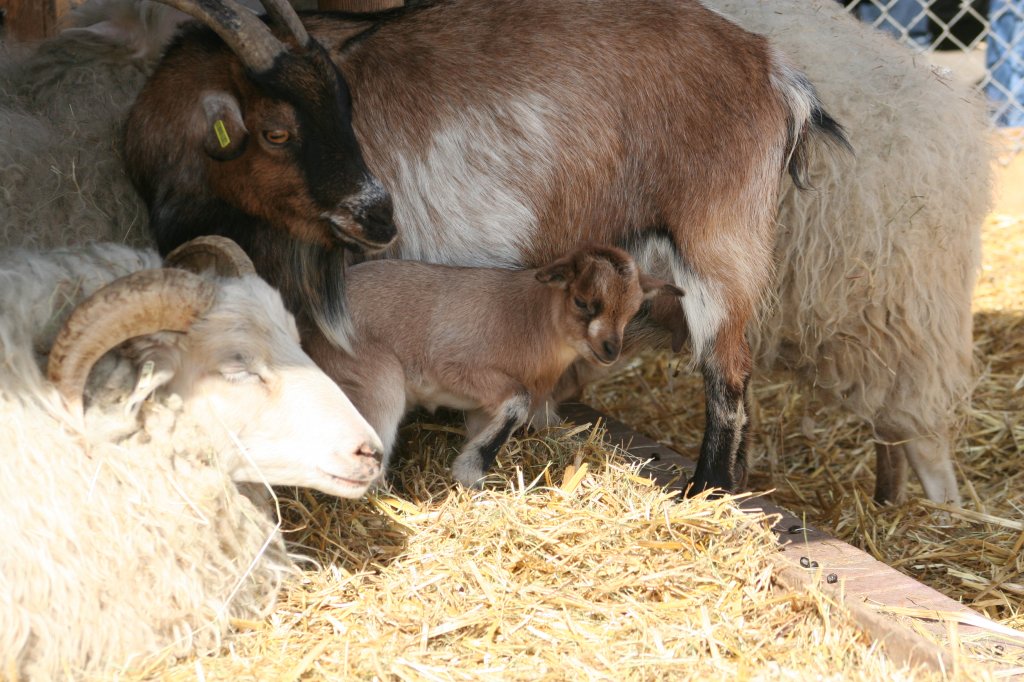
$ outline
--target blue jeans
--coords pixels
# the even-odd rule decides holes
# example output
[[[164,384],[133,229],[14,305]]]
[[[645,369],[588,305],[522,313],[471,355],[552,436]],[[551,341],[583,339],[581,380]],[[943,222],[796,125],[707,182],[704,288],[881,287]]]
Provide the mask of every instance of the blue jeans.
[[[863,0],[856,8],[858,17],[863,21],[874,25],[883,14],[883,8],[887,7],[887,17],[876,26],[900,39],[905,29],[911,42],[921,47],[928,47],[931,42],[930,32],[924,4],[921,0],[896,0],[892,2],[885,0]]]
[[[986,93],[995,110],[995,122],[1001,126],[1024,126],[1024,0],[991,0],[989,11],[990,36],[987,42],[986,64],[992,81],[986,86]]]

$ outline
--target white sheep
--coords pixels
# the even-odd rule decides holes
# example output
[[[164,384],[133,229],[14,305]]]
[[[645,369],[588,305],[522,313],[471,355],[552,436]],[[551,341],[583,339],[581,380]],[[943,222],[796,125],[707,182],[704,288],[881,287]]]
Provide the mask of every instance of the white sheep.
[[[973,385],[971,297],[980,266],[980,229],[991,202],[990,130],[981,98],[967,86],[939,74],[920,56],[847,14],[841,5],[831,0],[704,0],[748,29],[768,35],[815,83],[826,106],[847,130],[856,156],[813,154],[809,171],[816,191],[803,192],[789,186],[781,200],[775,256],[778,263],[774,303],[751,335],[760,365],[789,367],[806,384],[872,424],[876,433],[878,460],[875,499],[897,501],[904,495],[908,460],[930,500],[960,502],[951,453],[954,412],[968,400]]]
[[[335,494],[349,495],[355,484],[378,475],[380,442],[333,382],[319,371],[299,347],[297,333],[276,292],[253,274],[231,277],[199,276],[183,270],[159,269],[159,256],[113,243],[42,253],[15,251],[0,258],[0,355],[0,453],[0,519],[6,534],[0,561],[0,670],[35,680],[101,675],[164,650],[180,653],[216,647],[231,617],[256,618],[269,607],[290,564],[272,517],[238,492],[233,481],[310,485]],[[182,263],[201,261],[211,250],[202,245],[172,256]],[[140,403],[140,398],[155,391],[161,400]],[[80,409],[83,393],[88,406],[84,419]]]
[[[376,260],[351,267],[346,275],[354,331],[351,354],[339,348],[313,327],[303,330],[304,345],[311,356],[342,388],[382,437],[386,467],[402,417],[414,407],[467,409],[467,442],[451,467],[454,477],[465,486],[478,485],[511,434],[532,416],[539,427],[558,420],[546,401],[563,373],[577,358],[605,367],[619,359],[625,327],[645,301],[660,295],[683,296],[683,292],[671,283],[642,274],[626,251],[611,247],[588,246],[579,248],[541,268],[526,270],[457,267],[402,260]]]

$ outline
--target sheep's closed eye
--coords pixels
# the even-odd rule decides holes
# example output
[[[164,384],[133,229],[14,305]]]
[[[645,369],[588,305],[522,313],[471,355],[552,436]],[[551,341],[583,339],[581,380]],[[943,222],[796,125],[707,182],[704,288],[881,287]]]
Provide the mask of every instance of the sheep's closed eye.
[[[222,377],[228,381],[234,383],[242,383],[258,381],[264,381],[261,376],[245,358],[239,355],[232,358],[219,366],[218,370]]]

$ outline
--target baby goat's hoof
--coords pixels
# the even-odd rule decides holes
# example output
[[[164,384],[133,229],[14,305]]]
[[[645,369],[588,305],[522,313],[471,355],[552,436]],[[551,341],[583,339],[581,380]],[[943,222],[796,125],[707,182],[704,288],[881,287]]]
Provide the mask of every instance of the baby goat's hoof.
[[[453,478],[465,487],[470,488],[481,488],[486,472],[483,466],[480,454],[476,452],[463,452],[457,456],[452,465],[451,470]]]

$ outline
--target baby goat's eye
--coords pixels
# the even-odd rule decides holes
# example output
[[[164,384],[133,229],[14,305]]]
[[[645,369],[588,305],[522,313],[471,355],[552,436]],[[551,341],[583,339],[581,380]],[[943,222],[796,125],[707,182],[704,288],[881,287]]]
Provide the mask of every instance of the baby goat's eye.
[[[588,304],[582,299],[578,297],[574,297],[574,302],[575,306],[582,311],[588,311]]]

